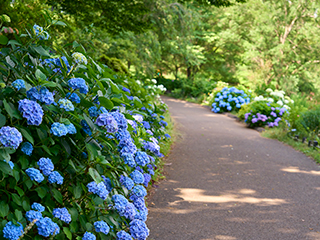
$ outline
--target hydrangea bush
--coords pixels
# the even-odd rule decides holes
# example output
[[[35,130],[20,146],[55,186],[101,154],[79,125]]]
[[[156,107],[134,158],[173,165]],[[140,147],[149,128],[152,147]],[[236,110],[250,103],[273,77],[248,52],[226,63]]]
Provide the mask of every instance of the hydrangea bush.
[[[252,103],[244,105],[242,109],[239,111],[239,115],[238,115],[240,119],[245,121],[249,127],[261,127],[265,126],[272,127],[277,127],[281,121],[282,121],[284,116],[288,113],[288,112],[287,108],[281,107],[276,103],[272,102],[258,101],[253,101]]]
[[[154,175],[159,158],[163,156],[160,150],[159,141],[166,140],[171,137],[166,133],[166,123],[162,114],[167,110],[166,106],[149,87],[125,76],[117,75],[105,65],[96,62],[86,55],[82,46],[75,44],[70,54],[63,50],[48,47],[46,41],[50,36],[47,28],[35,25],[33,30],[8,43],[6,48],[1,48],[0,61],[0,176],[0,197],[0,236],[6,239],[15,240],[20,237],[24,239],[42,239],[47,236],[56,239],[146,239],[150,232],[145,223],[148,212],[145,204],[146,188]]]
[[[234,110],[237,111],[240,109],[243,104],[247,104],[250,103],[251,97],[250,92],[244,89],[239,89],[235,87],[225,87],[220,91],[216,92],[214,96],[214,101],[212,104],[212,111],[216,113],[218,113],[230,111]]]

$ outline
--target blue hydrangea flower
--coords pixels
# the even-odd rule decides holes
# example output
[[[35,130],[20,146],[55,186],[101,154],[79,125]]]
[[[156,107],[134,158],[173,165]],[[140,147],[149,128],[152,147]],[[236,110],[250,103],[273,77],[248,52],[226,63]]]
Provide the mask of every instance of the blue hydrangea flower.
[[[88,191],[98,195],[100,195],[98,196],[104,200],[106,200],[107,196],[108,196],[109,192],[107,189],[106,185],[102,182],[101,182],[98,184],[94,181],[91,182],[87,184]]]
[[[7,126],[2,126],[4,127],[0,128],[0,142],[4,147],[8,147],[12,148],[17,149],[22,141],[22,135],[16,128]]]
[[[59,185],[63,184],[63,182],[64,178],[61,176],[59,172],[55,171],[54,171],[50,173],[48,179],[49,183],[52,183],[50,184],[54,183],[61,184]]]
[[[113,116],[116,121],[118,125],[118,128],[121,129],[127,129],[127,121],[125,117],[122,113],[118,112],[111,112],[110,114]]]
[[[68,131],[68,134],[76,134],[77,132],[76,128],[75,128],[74,124],[70,123],[69,125],[65,125]]]
[[[136,121],[142,123],[143,119],[143,116],[140,114],[134,114],[133,117]]]
[[[124,231],[124,230],[120,230],[122,231],[118,232],[116,236],[118,237],[115,239],[120,240],[132,240],[132,239],[131,235]]]
[[[35,219],[39,220],[42,219],[42,215],[41,212],[33,210],[30,210],[26,212],[26,216],[27,220],[31,222],[35,220]]]
[[[88,86],[86,84],[85,80],[81,78],[73,78],[68,81],[68,85],[73,89],[79,89],[80,93],[87,94],[88,92]]]
[[[145,187],[148,187],[148,185],[151,179],[151,175],[147,173],[145,173],[143,174],[144,178],[144,182],[143,183]]]
[[[166,134],[163,135],[167,138],[171,138],[171,136],[170,135],[166,133]]]
[[[27,88],[25,86],[25,81],[21,79],[19,79],[15,80],[13,83],[12,81],[12,86],[18,90]]]
[[[63,124],[56,122],[51,125],[51,129],[50,132],[54,135],[59,137],[64,136],[68,134],[68,130],[66,126]]]
[[[89,108],[88,111],[89,115],[92,117],[97,117],[99,115],[98,110],[99,109],[95,106],[93,106]]]
[[[147,238],[149,234],[149,230],[144,222],[140,220],[136,219],[130,222],[130,230],[131,236],[135,239],[145,239]]]
[[[10,221],[5,226],[3,230],[3,237],[8,239],[11,240],[18,240],[21,235],[23,235],[24,230],[22,224],[18,222],[18,226],[14,224]]]
[[[36,102],[31,100],[25,99],[21,100],[19,100],[19,104],[18,109],[22,114],[23,117],[27,119],[27,124],[39,126],[41,124],[44,112],[43,111],[42,107]]]
[[[134,186],[134,182],[131,178],[123,176],[121,176],[120,179],[120,183],[129,190],[131,190]]]
[[[137,210],[136,214],[135,215],[135,219],[138,219],[145,222],[147,219],[148,214],[148,210],[146,207],[140,210]]]
[[[26,92],[27,94],[27,98],[34,101],[39,100],[40,100],[40,95],[37,89],[38,88],[33,87]]]
[[[141,197],[145,197],[147,194],[147,192],[145,188],[141,185],[136,185],[132,190],[132,195],[133,193],[136,197],[140,198]]]
[[[45,210],[45,207],[38,203],[34,202],[31,206],[32,209],[37,211],[42,212]]]
[[[33,168],[29,168],[26,170],[26,174],[30,177],[30,179],[35,181],[39,183],[43,181],[44,179],[44,177],[38,169]]]
[[[113,189],[112,184],[110,179],[105,177],[105,176],[102,175],[102,178],[106,187],[109,192]]]
[[[47,104],[45,105],[49,105],[53,103],[54,103],[54,97],[53,93],[49,91],[46,87],[37,87],[40,88],[39,93],[40,98],[38,100],[41,102]]]
[[[166,121],[162,120],[159,122],[160,125],[166,127],[168,124]]]
[[[99,126],[104,126],[109,133],[114,133],[118,131],[118,125],[116,121],[112,115],[108,113],[101,113],[96,120],[96,124]]]
[[[45,176],[47,176],[54,170],[54,166],[51,160],[52,159],[46,158],[40,158],[38,162],[37,163],[39,167],[39,168]]]
[[[119,216],[122,216],[130,220],[136,219],[135,218],[135,216],[137,212],[137,210],[134,205],[133,203],[128,202],[128,203],[125,208],[125,209],[122,213],[118,213],[121,215]]]
[[[85,120],[81,120],[81,122],[80,123],[83,128],[82,129],[84,132],[90,136],[92,135],[92,133],[90,128],[88,124]]]
[[[142,123],[145,129],[150,129],[151,127],[149,123],[150,122],[144,121],[142,121]]]
[[[96,240],[96,236],[93,234],[89,232],[85,232],[84,236],[83,236],[82,240]]]
[[[120,213],[123,213],[124,212],[126,207],[129,202],[128,201],[123,195],[119,194],[116,194],[112,196],[112,201],[114,202],[114,206],[116,210]]]
[[[133,202],[133,203],[138,210],[144,210],[146,207],[144,198],[136,198]]]
[[[60,104],[60,106],[59,107],[67,111],[74,111],[74,106],[70,100],[66,99],[59,99],[58,104]]]
[[[44,31],[43,28],[38,25],[35,24],[33,27],[34,32],[39,39],[42,40],[48,40],[50,36],[48,33],[49,32]]]
[[[78,63],[82,64],[82,63],[86,65],[87,63],[87,59],[82,53],[76,52],[72,54],[72,56],[75,62]]]
[[[126,153],[122,154],[121,156],[123,159],[125,163],[126,164],[131,167],[135,167],[136,165],[136,163],[132,154]]]
[[[71,221],[71,216],[67,209],[65,208],[55,208],[52,213],[54,217],[59,219],[69,224]]]
[[[70,65],[66,57],[65,56],[61,56],[63,57],[54,58],[54,62],[57,66],[61,67],[53,70],[55,72],[61,72],[61,69],[64,69],[66,65],[67,69],[66,69],[68,73],[70,70]]]
[[[144,166],[150,162],[150,160],[147,154],[147,153],[141,151],[137,151],[139,152],[136,152],[135,159],[136,163],[141,166]]]
[[[127,92],[130,94],[130,90],[128,88],[124,87],[123,86],[122,91]]]
[[[134,182],[136,184],[140,184],[144,183],[144,177],[142,173],[140,171],[134,170],[130,175],[130,176]]]
[[[58,225],[51,220],[50,218],[46,217],[37,221],[36,224],[38,230],[38,234],[45,237],[49,237],[51,235],[56,235],[60,233],[60,229]]]
[[[106,222],[102,221],[98,221],[94,223],[95,231],[97,232],[101,232],[107,235],[109,232],[110,228]]]
[[[21,147],[21,151],[25,154],[29,156],[31,156],[33,151],[33,147],[31,143],[30,142],[26,142],[22,144]]]
[[[72,93],[70,96],[70,93],[67,93],[66,96],[66,98],[70,100],[75,103],[80,103],[80,101],[81,101],[79,96],[75,93]]]

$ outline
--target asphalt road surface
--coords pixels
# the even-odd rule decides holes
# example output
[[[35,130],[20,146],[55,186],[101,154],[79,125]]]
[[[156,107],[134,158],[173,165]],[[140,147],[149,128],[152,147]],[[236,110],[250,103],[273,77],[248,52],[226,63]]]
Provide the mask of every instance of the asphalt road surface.
[[[311,159],[278,141],[264,138],[256,131],[247,128],[242,124],[226,116],[212,113],[209,109],[198,105],[179,100],[168,98],[163,98],[168,105],[176,126],[181,135],[177,140],[166,160],[167,164],[165,168],[166,180],[160,182],[149,202],[149,214],[147,224],[150,229],[149,240],[299,240],[320,240],[320,167]]]

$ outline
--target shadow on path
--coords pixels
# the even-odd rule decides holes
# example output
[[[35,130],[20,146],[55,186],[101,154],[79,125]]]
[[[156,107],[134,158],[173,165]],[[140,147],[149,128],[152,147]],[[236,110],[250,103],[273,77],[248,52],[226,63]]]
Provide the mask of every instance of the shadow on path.
[[[150,235],[148,239],[163,240],[207,240],[211,239],[224,240],[313,240],[320,239],[320,228],[319,224],[320,216],[320,168],[312,159],[277,141],[260,137],[258,132],[246,128],[240,123],[223,115],[213,114],[207,108],[194,104],[168,98],[163,98],[169,107],[172,116],[176,121],[183,138],[175,144],[167,160],[171,165],[166,167],[167,179],[159,184],[149,206],[149,215],[147,224],[150,229]]]

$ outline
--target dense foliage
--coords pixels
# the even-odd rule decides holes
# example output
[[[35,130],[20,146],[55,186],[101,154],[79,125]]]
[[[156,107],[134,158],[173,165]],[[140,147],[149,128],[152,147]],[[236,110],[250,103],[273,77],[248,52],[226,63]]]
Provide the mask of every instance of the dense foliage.
[[[33,29],[9,42],[7,46],[1,49],[0,60],[0,160],[1,193],[0,216],[1,235],[6,239],[15,240],[20,237],[26,239],[43,239],[43,237],[53,237],[57,239],[146,239],[149,231],[145,223],[148,211],[145,205],[146,188],[154,175],[159,158],[163,156],[160,150],[159,141],[170,138],[165,129],[167,125],[162,114],[166,111],[166,105],[157,97],[165,88],[155,85],[156,81],[141,82],[125,75],[118,74],[105,65],[95,61],[85,53],[83,46],[74,43],[71,52],[51,47],[46,40],[50,38],[48,29],[34,24]]]

